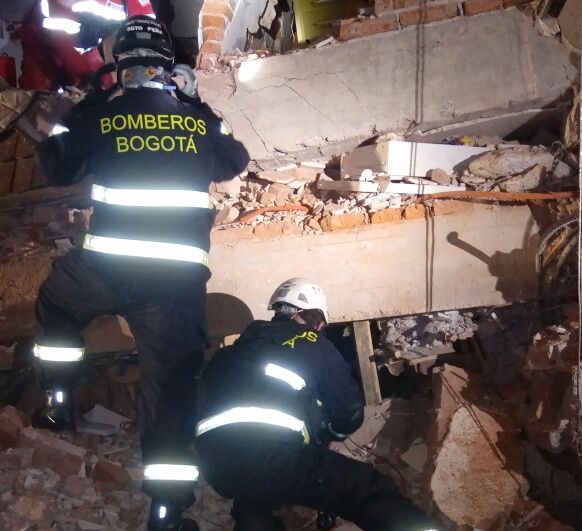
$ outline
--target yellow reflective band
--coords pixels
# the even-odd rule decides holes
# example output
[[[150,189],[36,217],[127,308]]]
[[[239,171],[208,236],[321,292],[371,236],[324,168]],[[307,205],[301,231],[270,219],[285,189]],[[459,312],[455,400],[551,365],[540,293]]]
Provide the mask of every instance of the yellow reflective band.
[[[300,390],[306,387],[306,383],[304,379],[296,373],[278,365],[270,363],[265,367],[265,374],[273,378],[283,381],[296,390]]]
[[[196,481],[199,475],[199,471],[198,467],[191,465],[161,464],[154,464],[150,465],[146,465],[144,469],[144,479],[147,480],[175,481]]]
[[[196,247],[178,244],[137,240],[132,240],[99,236],[87,234],[84,239],[83,249],[104,253],[127,256],[163,259],[198,263],[208,267],[208,253],[205,251]]]
[[[60,362],[76,362],[82,360],[84,355],[84,348],[54,347],[44,346],[36,344],[33,349],[34,356],[43,361]]]
[[[280,411],[272,409],[253,407],[236,407],[203,420],[199,422],[196,428],[196,435],[197,437],[209,431],[222,426],[238,423],[257,423],[273,425],[289,429],[302,434],[305,444],[308,444],[310,440],[306,425],[302,420]]]
[[[92,187],[91,195],[92,199],[96,201],[114,205],[136,207],[163,207],[212,208],[212,203],[208,193],[189,190],[163,190],[141,189],[113,189],[94,184]]]

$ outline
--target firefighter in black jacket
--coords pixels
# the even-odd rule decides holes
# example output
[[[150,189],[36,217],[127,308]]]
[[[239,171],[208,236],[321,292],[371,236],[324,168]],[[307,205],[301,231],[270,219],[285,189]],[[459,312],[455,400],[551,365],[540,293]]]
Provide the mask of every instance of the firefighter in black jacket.
[[[153,497],[149,525],[150,530],[187,529],[180,517],[183,508],[194,502],[193,487],[198,471],[189,452],[196,418],[194,379],[201,366],[205,344],[205,317],[206,283],[210,275],[208,264],[209,238],[213,215],[208,189],[210,182],[228,180],[244,170],[249,160],[245,148],[226,133],[211,109],[197,98],[179,102],[172,79],[173,48],[165,26],[148,17],[132,17],[121,25],[114,49],[122,95],[105,102],[82,106],[65,125],[68,131],[51,137],[39,147],[38,156],[46,177],[55,184],[68,184],[91,172],[93,176],[92,195],[94,211],[84,245],[55,262],[52,273],[41,288],[35,311],[41,330],[33,350],[46,388],[46,401],[33,417],[34,425],[58,430],[74,428],[72,392],[85,351],[81,331],[99,314],[121,314],[127,319],[137,345],[141,371],[141,427],[144,468],[144,490]]]
[[[344,439],[363,423],[363,403],[359,387],[339,352],[320,332],[328,318],[326,298],[322,288],[308,279],[296,278],[287,281],[278,287],[268,306],[276,312],[272,322],[256,321],[249,326],[233,346],[219,350],[203,373],[206,401],[203,418],[197,425],[196,447],[202,472],[209,483],[222,496],[234,499],[232,514],[236,522],[235,531],[277,531],[283,529],[281,522],[273,516],[273,510],[284,504],[306,506],[353,521],[365,531],[421,531],[432,526],[411,503],[398,493],[392,481],[376,472],[372,465],[355,461],[329,450],[325,442]]]

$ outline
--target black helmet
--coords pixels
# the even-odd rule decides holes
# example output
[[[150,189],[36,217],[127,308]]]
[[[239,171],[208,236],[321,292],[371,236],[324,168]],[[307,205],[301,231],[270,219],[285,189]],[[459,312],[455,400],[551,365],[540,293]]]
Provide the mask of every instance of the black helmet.
[[[139,15],[128,18],[124,21],[119,29],[113,49],[113,54],[115,61],[119,63],[119,55],[139,48],[144,49],[151,50],[160,56],[159,64],[152,64],[152,58],[148,57],[149,62],[146,66],[163,66],[170,71],[174,58],[174,50],[170,35],[164,24],[147,16]],[[133,64],[144,64],[140,62],[135,62],[132,57],[130,60]]]

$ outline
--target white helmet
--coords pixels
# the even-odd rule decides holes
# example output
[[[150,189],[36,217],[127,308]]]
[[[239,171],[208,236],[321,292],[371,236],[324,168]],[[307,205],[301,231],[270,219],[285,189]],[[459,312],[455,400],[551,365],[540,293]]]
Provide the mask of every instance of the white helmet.
[[[313,309],[320,310],[324,315],[326,322],[329,322],[329,318],[326,294],[320,286],[311,280],[306,278],[294,278],[286,281],[277,288],[271,297],[268,309],[273,311],[275,303],[285,303],[304,310]]]

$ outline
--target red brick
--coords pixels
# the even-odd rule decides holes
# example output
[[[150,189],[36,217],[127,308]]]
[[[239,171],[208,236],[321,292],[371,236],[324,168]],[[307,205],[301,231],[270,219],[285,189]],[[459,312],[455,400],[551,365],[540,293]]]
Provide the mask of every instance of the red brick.
[[[21,193],[30,189],[34,174],[34,162],[33,158],[16,159],[16,167],[14,175],[12,190],[13,193]]]
[[[202,11],[203,17],[207,15],[221,15],[225,17],[228,21],[232,20],[233,14],[232,10],[228,4],[219,2],[205,1]],[[203,27],[207,26],[203,22]]]
[[[218,58],[216,54],[204,53],[206,54],[199,54],[197,60],[197,69],[212,71],[218,64]]]
[[[23,134],[19,133],[18,136],[15,153],[15,158],[19,159],[20,158],[29,158],[33,156],[34,152],[33,147],[31,143]]]
[[[223,245],[232,247],[236,245],[239,241],[251,239],[253,234],[253,227],[249,226],[241,226],[223,230],[211,230],[211,241],[212,245]]]
[[[415,7],[419,6],[422,4],[426,4],[426,0],[393,0],[394,8],[395,9],[399,9]]]
[[[0,142],[0,162],[4,162],[13,159],[15,155],[18,138],[18,134],[13,133],[4,140]]]
[[[507,8],[515,6],[523,6],[529,4],[533,0],[503,0],[503,4],[504,8]]]
[[[352,19],[344,20],[341,21],[339,37],[340,40],[347,40],[368,35],[395,30],[399,28],[397,17],[393,15],[382,18]]]
[[[425,218],[425,205],[420,205],[414,204],[408,206],[404,209],[403,214],[404,219],[409,220],[416,219]]]
[[[396,222],[401,220],[402,214],[400,209],[391,208],[376,212],[371,214],[371,222],[372,224]]]
[[[392,0],[375,0],[374,3],[374,13],[378,16],[393,9],[393,4]]]
[[[224,38],[224,30],[222,29],[211,27],[204,27],[203,32],[203,41],[211,40],[212,41],[217,41],[222,42]]]
[[[361,213],[351,213],[347,214],[325,216],[319,223],[324,231],[330,231],[352,229],[366,224],[367,219],[365,214]]]
[[[203,15],[202,20],[202,28],[213,28],[224,29],[227,25],[228,19],[221,15]]]
[[[5,449],[15,447],[18,439],[18,435],[23,426],[22,420],[13,406],[5,406],[0,412],[0,448]]]
[[[76,475],[81,471],[87,451],[64,440],[59,439],[56,435],[50,433],[44,430],[38,430],[28,427],[20,430],[17,443],[18,447],[23,448],[33,448],[32,465],[36,468],[49,468],[61,475]]]
[[[92,474],[92,478],[94,482],[100,484],[101,488],[116,490],[122,490],[126,487],[130,480],[130,477],[127,471],[121,466],[110,461],[100,460],[95,467]]]
[[[213,54],[218,55],[221,53],[222,49],[222,45],[220,42],[210,41],[205,41],[202,45],[201,50],[200,48],[200,53],[205,54]]]
[[[465,16],[470,16],[486,12],[494,11],[503,7],[503,0],[468,0],[463,3],[463,8]]]
[[[445,4],[443,5],[439,5],[429,6],[400,13],[399,17],[401,26],[405,27],[422,23],[428,23],[443,20],[457,16],[457,4]]]
[[[279,237],[283,235],[283,231],[285,227],[284,222],[277,222],[279,223],[265,224],[260,224],[255,227],[253,233],[255,238],[266,239],[274,239]]]
[[[11,161],[7,162],[0,162],[0,196],[10,193],[12,188],[12,184],[15,166],[15,161]]]

